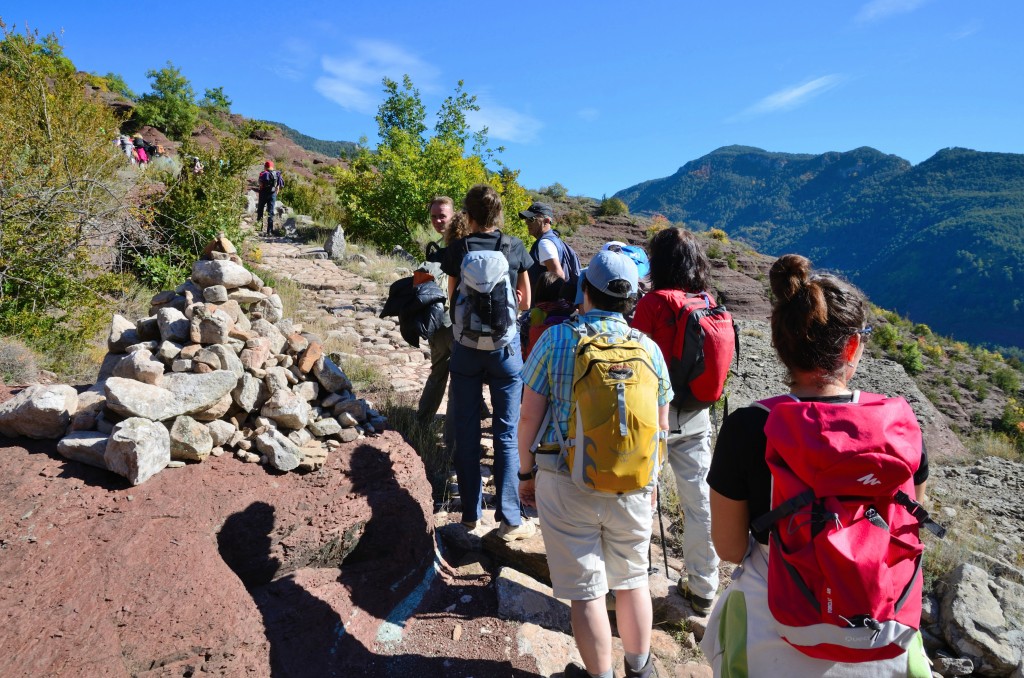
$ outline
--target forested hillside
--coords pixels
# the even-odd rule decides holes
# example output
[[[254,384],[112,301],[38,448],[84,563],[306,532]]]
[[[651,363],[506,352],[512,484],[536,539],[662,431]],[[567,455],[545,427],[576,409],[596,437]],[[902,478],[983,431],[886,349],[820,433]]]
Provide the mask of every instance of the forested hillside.
[[[876,303],[898,311],[957,338],[997,345],[1024,347],[1024,155],[980,152],[957,148],[943,150],[918,166],[870,148],[818,155],[773,153],[750,147],[729,146],[689,163],[670,177],[646,182],[616,193],[635,212],[659,213],[697,229],[720,228],[771,255],[794,251],[809,255],[817,264],[841,270],[863,288]]]
[[[279,128],[282,132],[286,136],[304,149],[335,158],[355,153],[359,145],[350,141],[330,141],[318,139],[302,133],[283,123],[272,121],[265,121]]]

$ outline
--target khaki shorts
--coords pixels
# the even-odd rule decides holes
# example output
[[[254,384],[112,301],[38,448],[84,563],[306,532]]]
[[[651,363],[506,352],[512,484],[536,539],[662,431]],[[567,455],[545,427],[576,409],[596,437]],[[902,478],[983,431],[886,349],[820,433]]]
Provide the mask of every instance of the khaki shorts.
[[[627,495],[619,495],[585,491],[577,487],[568,475],[541,470],[537,475],[536,486],[537,505],[554,595],[559,598],[573,600],[587,600],[602,597],[610,590],[631,590],[647,584],[649,559],[648,554],[652,525],[651,488]]]

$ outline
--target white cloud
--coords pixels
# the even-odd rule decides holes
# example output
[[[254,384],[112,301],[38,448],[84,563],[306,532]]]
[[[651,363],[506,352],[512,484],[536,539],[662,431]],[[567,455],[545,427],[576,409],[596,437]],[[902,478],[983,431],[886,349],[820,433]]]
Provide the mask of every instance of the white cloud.
[[[981,30],[982,26],[981,22],[977,20],[974,20],[962,26],[949,37],[955,41],[967,38],[977,33]]]
[[[737,115],[730,117],[726,122],[730,122],[775,112],[792,110],[806,103],[811,99],[840,84],[844,78],[837,74],[829,74],[798,85],[786,87],[763,98]]]
[[[354,53],[345,57],[323,56],[320,62],[325,74],[318,77],[314,85],[315,89],[324,96],[348,110],[366,114],[374,113],[382,95],[382,78],[387,77],[400,82],[404,74],[408,74],[418,88],[424,91],[431,91],[434,87],[433,79],[438,75],[437,69],[395,44],[376,40],[359,40],[354,43]]]
[[[315,53],[310,43],[294,38],[290,38],[283,41],[280,47],[273,71],[280,76],[290,80],[301,80],[315,59]]]
[[[912,12],[925,4],[929,0],[872,0],[862,6],[854,20],[859,23],[868,23],[894,15]]]
[[[479,130],[487,126],[489,138],[519,143],[529,143],[535,140],[543,124],[535,118],[527,114],[505,107],[485,101],[478,100],[480,111],[468,111],[466,117],[471,128]]]
[[[577,116],[583,120],[590,122],[597,120],[600,116],[600,112],[595,108],[591,107],[587,107],[577,111]]]

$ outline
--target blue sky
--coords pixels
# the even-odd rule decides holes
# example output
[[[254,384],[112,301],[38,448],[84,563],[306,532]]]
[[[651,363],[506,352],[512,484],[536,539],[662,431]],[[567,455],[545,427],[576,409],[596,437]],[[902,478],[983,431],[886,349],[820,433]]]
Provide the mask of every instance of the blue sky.
[[[504,162],[521,170],[521,182],[532,189],[560,181],[573,194],[599,196],[675,172],[682,164],[727,144],[745,144],[773,151],[817,153],[871,146],[918,163],[947,146],[989,151],[1024,152],[1024,5],[1020,0],[855,0],[692,2],[517,2],[318,2],[303,0],[235,3],[185,0],[135,3],[14,0],[0,10],[4,22],[62,34],[66,53],[81,70],[120,73],[139,94],[149,90],[145,72],[172,60],[202,96],[204,88],[222,86],[238,112],[251,117],[278,120],[317,138],[353,141],[364,135],[375,143],[375,110],[381,99],[381,77],[411,74],[431,115],[460,78],[482,106],[473,123],[489,126],[492,143],[505,145]]]

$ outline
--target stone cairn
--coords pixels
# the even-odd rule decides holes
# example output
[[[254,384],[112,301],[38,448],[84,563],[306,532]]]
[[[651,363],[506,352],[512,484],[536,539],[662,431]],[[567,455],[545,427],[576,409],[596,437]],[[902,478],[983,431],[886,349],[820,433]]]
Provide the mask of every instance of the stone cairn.
[[[244,267],[232,243],[222,236],[210,243],[201,259],[194,264],[190,279],[172,291],[163,291],[152,298],[149,316],[133,323],[116,314],[112,321],[106,356],[96,385],[80,398],[70,422],[71,432],[58,443],[58,451],[65,457],[108,469],[138,485],[165,468],[231,452],[242,462],[266,464],[280,471],[312,471],[323,466],[329,450],[382,428],[387,421],[366,401],[353,395],[351,382],[333,358],[325,353],[321,340],[284,317],[281,298],[257,276]]]

